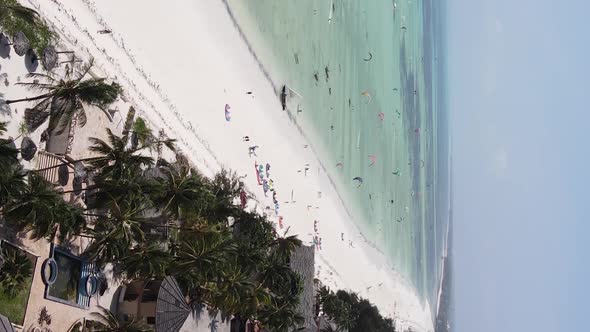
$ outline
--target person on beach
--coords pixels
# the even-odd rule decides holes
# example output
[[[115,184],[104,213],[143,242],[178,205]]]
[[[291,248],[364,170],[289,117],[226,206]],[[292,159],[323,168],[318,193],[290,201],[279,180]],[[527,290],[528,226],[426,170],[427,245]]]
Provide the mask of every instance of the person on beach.
[[[244,141],[249,142],[250,140],[249,136],[245,136],[241,139]]]
[[[344,234],[342,231],[341,236],[341,240],[344,241]]]
[[[253,145],[255,146],[250,146],[249,149],[249,156],[252,157],[252,155],[256,156],[257,158],[256,149],[260,146],[256,145]],[[262,167],[261,165],[260,167]]]
[[[240,193],[240,197],[241,207],[243,209],[246,207],[247,203],[247,196],[246,192],[242,190]]]
[[[266,172],[266,176],[269,177],[270,177],[269,172],[271,168],[271,165],[268,163],[266,163],[265,168]]]

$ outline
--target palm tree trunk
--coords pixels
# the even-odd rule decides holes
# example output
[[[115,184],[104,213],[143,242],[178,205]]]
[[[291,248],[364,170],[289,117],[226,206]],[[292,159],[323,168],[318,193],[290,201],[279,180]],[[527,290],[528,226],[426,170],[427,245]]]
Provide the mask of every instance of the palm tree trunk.
[[[20,102],[27,101],[32,101],[41,99],[45,98],[50,97],[54,94],[52,93],[46,93],[48,94],[38,95],[40,96],[26,98],[14,100],[8,100],[4,103],[9,104]]]

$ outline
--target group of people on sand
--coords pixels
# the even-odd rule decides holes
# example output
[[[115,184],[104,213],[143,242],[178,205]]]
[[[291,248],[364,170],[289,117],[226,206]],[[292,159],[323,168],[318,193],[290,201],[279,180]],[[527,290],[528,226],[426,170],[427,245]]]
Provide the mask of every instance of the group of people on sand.
[[[280,207],[277,195],[278,195],[274,187],[274,182],[271,178],[271,172],[270,174],[271,166],[269,163],[262,164],[258,164],[258,161],[255,161],[255,172],[258,185],[262,186],[265,198],[269,196],[269,192],[272,193],[273,205],[274,203],[273,209],[275,214],[278,218],[279,227],[282,229],[283,227],[283,217],[279,215],[279,207]],[[259,146],[255,145],[248,148],[250,157],[255,156],[257,157],[256,150]],[[241,139],[246,142],[250,141],[250,136],[245,136]],[[271,206],[266,208],[271,209]]]
[[[322,239],[323,238],[319,237],[318,226],[319,222],[318,220],[314,220],[314,232],[315,234],[313,238],[313,243],[317,250],[321,250],[322,249],[321,245],[322,241]]]

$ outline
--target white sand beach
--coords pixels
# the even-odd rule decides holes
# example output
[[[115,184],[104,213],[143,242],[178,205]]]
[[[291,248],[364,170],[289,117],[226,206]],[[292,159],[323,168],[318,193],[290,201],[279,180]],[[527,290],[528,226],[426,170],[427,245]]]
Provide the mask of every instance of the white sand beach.
[[[309,144],[288,121],[287,114],[282,111],[278,96],[264,76],[231,21],[221,0],[200,1],[188,0],[164,1],[134,0],[66,0],[27,0],[21,2],[36,9],[55,26],[67,47],[88,58],[93,55],[98,71],[118,81],[125,88],[125,98],[137,108],[139,115],[147,119],[155,130],[163,128],[169,136],[178,139],[180,148],[204,174],[211,175],[223,168],[233,169],[240,175],[255,198],[248,206],[264,212],[266,206],[273,208],[272,192],[265,197],[262,186],[258,186],[254,164],[271,165],[270,173],[280,206],[278,215],[283,217],[283,228],[277,227],[280,233],[297,234],[306,243],[311,243],[316,234],[321,240],[321,248],[316,253],[316,276],[326,285],[335,290],[339,288],[353,290],[375,303],[385,315],[395,318],[401,328],[411,327],[413,331],[434,331],[433,321],[428,302],[423,305],[411,286],[387,264],[384,256],[367,244],[348,216],[328,178],[320,169],[317,157],[305,145]],[[231,121],[226,121],[224,111],[226,103],[230,106]],[[258,145],[255,156],[249,156],[248,147]],[[119,121],[127,110],[122,108],[114,121]],[[272,210],[267,211],[276,223],[279,217]],[[102,29],[111,29],[113,34],[97,34]],[[243,142],[243,136],[249,136],[250,142]],[[317,220],[317,234],[313,231]],[[305,165],[310,164],[306,175]]]

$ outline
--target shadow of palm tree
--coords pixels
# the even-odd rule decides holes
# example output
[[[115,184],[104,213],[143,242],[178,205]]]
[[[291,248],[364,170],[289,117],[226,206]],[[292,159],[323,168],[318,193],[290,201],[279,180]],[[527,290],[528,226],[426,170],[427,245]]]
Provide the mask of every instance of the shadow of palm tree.
[[[11,113],[10,107],[6,104],[6,100],[3,93],[0,93],[0,115],[9,116]]]

